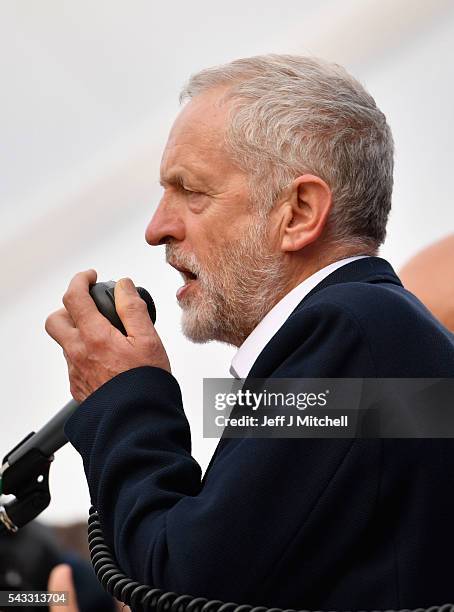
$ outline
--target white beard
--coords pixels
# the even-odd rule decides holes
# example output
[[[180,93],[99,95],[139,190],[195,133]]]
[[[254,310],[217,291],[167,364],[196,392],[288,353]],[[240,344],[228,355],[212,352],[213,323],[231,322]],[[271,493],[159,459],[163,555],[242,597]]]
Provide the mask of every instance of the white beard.
[[[176,243],[169,243],[166,247],[166,256],[167,260],[196,274],[198,286],[193,288],[187,297],[181,296],[180,305],[183,309],[182,324],[183,333],[192,341],[200,343],[216,340],[239,346],[253,330],[281,296],[287,284],[283,255],[272,251],[268,246],[267,227],[267,220],[257,216],[240,237],[208,257],[202,266],[193,254],[185,255],[179,254]]]

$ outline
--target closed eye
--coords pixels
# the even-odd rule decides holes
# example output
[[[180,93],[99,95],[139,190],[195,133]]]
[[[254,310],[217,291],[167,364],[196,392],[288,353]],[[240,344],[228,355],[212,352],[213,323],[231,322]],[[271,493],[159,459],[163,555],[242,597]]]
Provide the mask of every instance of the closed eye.
[[[185,200],[185,202],[189,210],[196,214],[203,212],[209,204],[209,199],[206,193],[198,191],[193,191],[188,189],[184,187],[180,187],[180,192]]]
[[[182,176],[174,176],[167,180],[159,179],[159,185],[165,189],[169,187],[173,187],[181,191],[191,193],[200,193],[190,189],[185,186],[185,182]]]
[[[195,191],[188,189],[183,186],[181,186],[180,189],[183,193],[193,195],[200,195],[201,193],[202,192]]]

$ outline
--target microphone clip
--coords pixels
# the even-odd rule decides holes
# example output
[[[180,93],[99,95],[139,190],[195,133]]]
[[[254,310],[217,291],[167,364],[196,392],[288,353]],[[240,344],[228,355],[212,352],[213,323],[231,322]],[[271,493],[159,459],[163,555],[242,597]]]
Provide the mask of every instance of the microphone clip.
[[[34,435],[33,431],[26,437],[4,457],[0,474],[0,495],[14,495],[13,500],[0,506],[0,525],[9,532],[13,533],[40,514],[49,504],[51,499],[49,487],[49,471],[53,456],[46,456],[36,448],[30,448],[10,465],[8,459],[14,453]]]

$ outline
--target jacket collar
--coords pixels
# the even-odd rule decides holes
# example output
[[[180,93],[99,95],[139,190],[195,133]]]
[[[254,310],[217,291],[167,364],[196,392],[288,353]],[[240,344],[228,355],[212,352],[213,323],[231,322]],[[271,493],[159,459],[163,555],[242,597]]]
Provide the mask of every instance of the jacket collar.
[[[324,279],[306,295],[294,310],[292,314],[303,309],[307,303],[316,293],[329,286],[344,283],[360,282],[371,283],[379,283],[384,282],[402,286],[401,282],[389,262],[379,257],[366,257],[352,262],[334,271]],[[284,324],[268,343],[257,358],[248,375],[248,379],[266,377],[273,364],[288,347],[289,338],[287,334],[286,323]]]
[[[399,286],[403,286],[401,282],[390,263],[384,259],[379,257],[368,257],[363,259],[359,259],[348,264],[334,271],[324,279],[306,295],[296,308],[294,312],[302,308],[308,299],[319,291],[329,286],[341,283],[358,282],[378,283],[383,282],[391,283]]]

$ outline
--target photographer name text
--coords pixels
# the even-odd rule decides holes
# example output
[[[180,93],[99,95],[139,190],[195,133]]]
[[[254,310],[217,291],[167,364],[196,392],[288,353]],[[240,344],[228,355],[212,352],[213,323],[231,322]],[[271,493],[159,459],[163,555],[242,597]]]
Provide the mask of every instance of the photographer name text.
[[[348,415],[344,415],[334,418],[326,415],[321,417],[310,415],[301,416],[300,415],[279,415],[274,417],[270,417],[265,415],[261,418],[248,415],[244,415],[238,418],[228,417],[224,415],[217,415],[215,418],[215,424],[219,427],[299,427],[325,427],[348,428]]]

